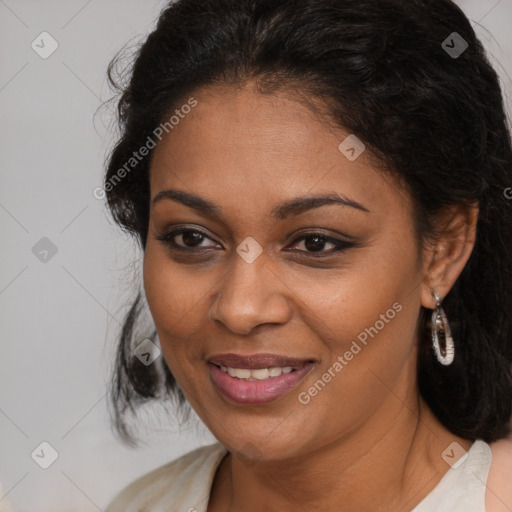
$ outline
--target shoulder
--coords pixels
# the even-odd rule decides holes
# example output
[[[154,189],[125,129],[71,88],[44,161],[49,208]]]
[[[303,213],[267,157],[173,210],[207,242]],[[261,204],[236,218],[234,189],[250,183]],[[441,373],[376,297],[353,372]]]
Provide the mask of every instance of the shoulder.
[[[107,507],[105,512],[137,512],[143,509],[149,512],[153,510],[162,510],[171,503],[176,506],[180,504],[184,510],[193,509],[193,501],[202,496],[203,500],[209,496],[209,492],[215,471],[227,451],[225,447],[218,442],[210,445],[197,448],[168,463],[161,466],[141,476],[120,491]]]
[[[492,452],[492,460],[488,476],[486,494],[486,508],[487,512],[509,512],[512,508],[512,487],[510,483],[510,475],[512,475],[512,436],[489,444]]]
[[[13,510],[12,506],[8,500],[7,494],[5,493],[3,488],[2,487],[1,482],[0,484],[0,502],[1,500],[0,508],[0,512],[13,512]]]

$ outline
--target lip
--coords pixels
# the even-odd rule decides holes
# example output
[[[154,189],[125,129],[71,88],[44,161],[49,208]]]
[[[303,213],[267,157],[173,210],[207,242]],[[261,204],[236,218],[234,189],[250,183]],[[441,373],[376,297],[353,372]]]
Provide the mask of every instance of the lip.
[[[214,362],[209,362],[208,365],[212,382],[220,394],[229,401],[236,404],[245,405],[253,405],[264,404],[275,401],[287,394],[300,384],[313,368],[314,363],[310,361],[300,360],[295,360],[295,362],[299,361],[302,366],[298,369],[290,373],[260,381],[248,381],[231,376],[222,370]],[[260,360],[251,359],[251,364],[260,366],[254,366],[250,369],[256,369],[269,366],[261,366]],[[273,364],[277,359],[273,358],[271,366],[281,366],[281,364]],[[287,363],[293,359],[286,358]],[[234,366],[237,368],[245,368],[242,366]],[[287,364],[283,366],[294,366]]]
[[[290,358],[290,357],[267,353],[246,355],[242,355],[230,353],[215,355],[209,358],[207,362],[220,366],[224,366],[243,369],[258,369],[274,367],[286,367],[299,368],[311,361],[310,359]]]

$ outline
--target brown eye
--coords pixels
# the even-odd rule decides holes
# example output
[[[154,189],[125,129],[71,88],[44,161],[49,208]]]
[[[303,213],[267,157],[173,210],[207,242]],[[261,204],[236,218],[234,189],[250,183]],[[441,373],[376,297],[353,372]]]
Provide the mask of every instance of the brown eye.
[[[311,235],[304,238],[305,242],[305,246],[308,251],[318,252],[322,250],[328,242],[327,238],[320,236],[315,235]]]
[[[294,246],[302,242],[304,249],[301,249],[294,251],[302,255],[317,257],[329,256],[333,254],[355,246],[355,244],[347,241],[336,239],[317,233],[311,233],[296,239],[292,245]]]
[[[203,234],[196,231],[185,231],[179,235],[186,246],[190,246],[195,247],[195,246],[200,244],[205,237]]]
[[[168,245],[172,248],[187,250],[188,249],[213,247],[217,244],[209,237],[201,231],[192,229],[180,228],[158,235],[156,239]],[[214,242],[214,245],[199,245],[207,240]]]

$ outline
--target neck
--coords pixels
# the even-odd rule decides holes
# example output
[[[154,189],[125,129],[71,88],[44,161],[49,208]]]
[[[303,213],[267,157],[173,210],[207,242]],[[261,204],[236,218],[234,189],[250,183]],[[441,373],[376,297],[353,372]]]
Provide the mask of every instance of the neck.
[[[467,451],[472,443],[449,432],[435,417],[426,404],[417,393],[403,401],[391,392],[388,400],[384,403],[377,413],[355,432],[297,458],[277,461],[258,461],[251,466],[234,454],[229,454],[219,468],[214,483],[208,511],[217,511],[216,504],[224,504],[217,510],[226,510],[226,503],[230,504],[229,511],[243,510],[247,512],[257,512],[271,504],[274,509],[285,512],[298,510],[329,510],[368,512],[377,510],[411,510],[434,488],[450,467],[440,456],[450,443],[456,441]]]

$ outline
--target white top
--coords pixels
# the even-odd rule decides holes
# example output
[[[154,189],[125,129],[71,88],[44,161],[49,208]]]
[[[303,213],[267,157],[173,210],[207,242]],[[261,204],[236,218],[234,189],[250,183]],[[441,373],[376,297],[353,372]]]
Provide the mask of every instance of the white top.
[[[108,506],[105,512],[206,512],[211,488],[216,471],[222,460],[229,452],[219,442],[197,449],[140,477],[123,489]],[[485,492],[487,479],[492,457],[491,447],[482,440],[476,440],[468,451],[464,461],[450,468],[435,488],[411,512],[485,512]]]

